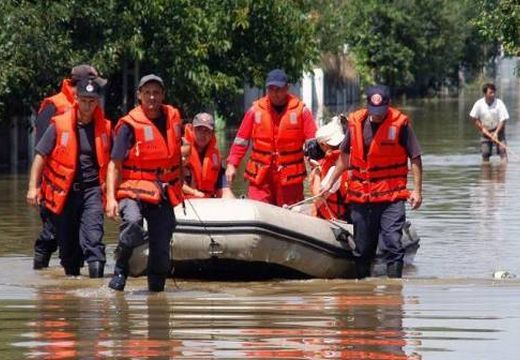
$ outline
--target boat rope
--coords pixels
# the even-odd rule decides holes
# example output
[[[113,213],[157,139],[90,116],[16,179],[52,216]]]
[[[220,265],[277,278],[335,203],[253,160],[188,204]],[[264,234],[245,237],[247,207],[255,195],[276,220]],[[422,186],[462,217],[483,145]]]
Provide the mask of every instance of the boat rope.
[[[205,223],[201,218],[196,210],[194,206],[189,199],[184,200],[189,203],[193,211],[204,230],[204,231],[209,238],[210,239],[210,243],[208,251],[210,255],[210,256],[215,257],[222,254],[223,252],[221,245],[217,242],[215,241],[210,232],[207,228]]]

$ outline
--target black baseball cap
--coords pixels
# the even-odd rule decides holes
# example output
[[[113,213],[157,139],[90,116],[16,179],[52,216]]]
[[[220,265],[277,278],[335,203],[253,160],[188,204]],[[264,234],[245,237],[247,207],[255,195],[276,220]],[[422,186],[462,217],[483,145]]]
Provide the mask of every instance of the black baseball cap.
[[[377,116],[386,114],[390,103],[390,91],[388,87],[384,85],[375,85],[369,87],[366,92],[367,98],[367,106],[369,115],[375,115]]]
[[[280,69],[274,69],[268,73],[266,80],[266,87],[270,86],[283,87],[287,85],[288,83],[288,78],[284,70]]]
[[[96,69],[92,66],[88,64],[82,64],[72,68],[70,75],[70,77],[73,81],[77,83],[79,81],[83,79],[92,79],[96,81],[101,87],[105,86],[107,83],[106,79],[100,77]]]
[[[89,97],[100,98],[102,93],[101,89],[101,85],[94,79],[80,79],[76,85],[76,93],[78,97]]]

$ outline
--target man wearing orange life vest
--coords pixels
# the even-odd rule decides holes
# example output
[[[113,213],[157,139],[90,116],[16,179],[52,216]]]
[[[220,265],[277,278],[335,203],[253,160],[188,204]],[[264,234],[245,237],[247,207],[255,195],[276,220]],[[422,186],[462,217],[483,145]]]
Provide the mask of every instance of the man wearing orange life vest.
[[[103,277],[105,261],[105,247],[102,242],[103,234],[103,196],[102,192],[110,153],[111,123],[105,119],[99,104],[101,85],[94,79],[82,79],[77,84],[77,101],[70,110],[61,115],[55,116],[36,147],[36,155],[32,165],[27,196],[27,202],[32,205],[39,205],[41,200],[43,205],[51,212],[51,221],[54,226],[59,247],[61,263],[65,270],[67,276],[76,276],[80,274],[80,269],[85,259],[89,267],[89,277],[94,278]],[[37,187],[41,178],[41,189]]]
[[[194,116],[192,124],[187,124],[184,133],[186,141],[191,144],[192,148],[186,160],[183,190],[186,198],[205,198],[209,197],[220,198],[235,198],[227,182],[222,164],[220,152],[218,148],[214,130],[214,121],[213,116],[207,113],[200,113]]]
[[[53,117],[62,114],[71,109],[75,101],[76,85],[81,79],[95,79],[98,84],[102,87],[106,85],[106,80],[99,77],[95,68],[87,64],[83,64],[73,67],[69,77],[63,80],[61,89],[58,94],[45,98],[41,104],[35,122],[35,144],[37,144],[48,127]],[[40,216],[42,220],[42,230],[35,242],[34,247],[34,253],[33,268],[37,270],[48,267],[51,255],[58,247],[48,209],[44,206],[40,206]]]
[[[344,132],[339,117],[334,117],[329,123],[319,128],[316,133],[316,144],[321,150],[318,155],[315,151],[305,152],[308,157],[313,168],[309,177],[310,189],[312,196],[318,195],[321,191],[321,183],[327,179],[328,174],[333,172],[335,165],[340,154],[339,146],[344,138]],[[342,183],[338,190],[325,199],[319,198],[315,202],[317,216],[329,220],[337,219],[346,220],[347,216],[346,191],[347,187],[347,182],[340,179]],[[347,178],[344,173],[342,177]]]
[[[421,150],[407,116],[398,110],[389,106],[390,96],[388,87],[380,85],[367,88],[367,108],[356,111],[349,116],[347,133],[340,147],[342,152],[336,164],[336,169],[330,180],[323,188],[324,195],[344,171],[348,169],[348,179],[347,200],[350,206],[357,252],[356,267],[358,279],[370,276],[370,266],[378,245],[383,252],[387,267],[387,277],[402,278],[404,250],[401,243],[402,229],[406,219],[405,210],[405,203],[407,199],[413,209],[418,209],[422,202],[422,171]],[[410,193],[407,188],[408,158],[411,162],[414,188]]]
[[[156,292],[163,291],[170,266],[170,242],[175,226],[173,207],[182,201],[181,160],[181,120],[179,110],[169,105],[163,105],[165,94],[164,81],[159,77],[150,73],[140,79],[137,95],[140,104],[118,121],[113,149],[108,169],[107,184],[107,201],[106,212],[109,217],[115,218],[120,215],[122,220],[119,239],[119,253],[114,270],[114,275],[108,286],[116,291],[124,291],[128,274],[128,262],[133,249],[147,241],[142,219],[146,219],[148,225],[149,257],[147,273],[148,279],[148,290]]]
[[[246,167],[244,177],[249,182],[248,195],[250,199],[261,201],[280,206],[295,203],[303,199],[303,183],[307,175],[304,161],[303,146],[305,140],[314,138],[316,126],[311,113],[299,99],[288,92],[288,81],[287,76],[283,70],[275,69],[268,74],[266,82],[267,95],[255,102],[245,115],[232,146],[227,161],[226,177],[230,185],[236,174],[236,170],[247,151],[252,141],[252,152]]]

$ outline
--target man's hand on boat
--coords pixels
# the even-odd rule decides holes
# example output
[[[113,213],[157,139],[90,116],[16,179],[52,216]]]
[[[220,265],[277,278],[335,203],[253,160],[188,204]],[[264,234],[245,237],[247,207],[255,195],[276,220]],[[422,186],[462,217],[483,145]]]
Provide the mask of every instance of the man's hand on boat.
[[[113,197],[107,197],[106,207],[105,208],[105,212],[107,216],[108,217],[112,219],[118,219],[119,217],[119,208],[117,200]]]

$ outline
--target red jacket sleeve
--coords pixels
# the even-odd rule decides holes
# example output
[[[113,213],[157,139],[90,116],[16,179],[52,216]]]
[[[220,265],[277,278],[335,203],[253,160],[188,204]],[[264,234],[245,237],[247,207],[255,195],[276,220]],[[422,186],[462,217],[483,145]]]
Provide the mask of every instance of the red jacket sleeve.
[[[227,163],[238,167],[242,159],[247,152],[249,145],[251,137],[253,126],[254,116],[254,112],[251,107],[246,114],[245,114],[239,129],[231,147],[229,155],[227,159]]]
[[[306,107],[304,107],[302,113],[303,128],[305,139],[306,140],[314,138],[317,130],[317,127],[312,114],[310,110]]]

